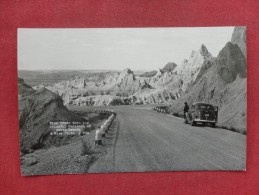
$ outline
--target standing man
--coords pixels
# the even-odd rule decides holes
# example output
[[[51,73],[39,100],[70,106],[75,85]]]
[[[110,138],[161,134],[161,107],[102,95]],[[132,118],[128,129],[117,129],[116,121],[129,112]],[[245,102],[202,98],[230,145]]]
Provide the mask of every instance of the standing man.
[[[189,110],[189,107],[186,101],[184,104],[185,105],[184,108],[184,117],[186,124],[187,122],[187,118],[186,114],[187,114]]]

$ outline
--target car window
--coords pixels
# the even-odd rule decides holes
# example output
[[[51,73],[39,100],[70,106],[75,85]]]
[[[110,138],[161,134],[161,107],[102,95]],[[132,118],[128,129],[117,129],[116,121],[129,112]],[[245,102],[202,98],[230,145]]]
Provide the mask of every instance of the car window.
[[[197,108],[200,110],[214,110],[213,106],[209,105],[204,105],[200,104],[202,105],[197,105]]]

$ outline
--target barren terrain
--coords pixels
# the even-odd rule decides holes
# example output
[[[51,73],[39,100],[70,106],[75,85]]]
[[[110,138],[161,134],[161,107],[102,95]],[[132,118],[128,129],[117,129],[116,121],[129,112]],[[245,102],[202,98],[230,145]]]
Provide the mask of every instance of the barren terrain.
[[[81,155],[82,145],[81,140],[85,139],[93,144],[94,135],[94,131],[81,137],[76,138],[68,145],[47,149],[42,149],[26,155],[22,157],[23,167],[23,174],[41,174],[84,173],[88,172],[92,173],[101,172],[131,172],[154,171],[209,170],[246,170],[246,136],[242,134],[219,128],[215,128],[199,126],[193,127],[187,124],[184,124],[183,119],[168,115],[155,112],[148,106],[115,106],[111,108],[117,112],[117,116],[112,125],[111,129],[105,138],[103,138],[104,145],[93,147],[93,153],[88,155]],[[88,112],[94,110],[96,107],[70,107],[69,109]],[[37,163],[27,166],[26,158],[36,159]]]
[[[193,127],[184,123],[183,119],[155,112],[149,107],[139,107],[121,106],[112,108],[117,112],[117,121],[119,126],[114,147],[108,154],[96,161],[94,165],[90,167],[89,172],[139,172],[143,171],[196,170],[246,170],[246,137],[245,135],[219,128],[204,127],[198,126]]]

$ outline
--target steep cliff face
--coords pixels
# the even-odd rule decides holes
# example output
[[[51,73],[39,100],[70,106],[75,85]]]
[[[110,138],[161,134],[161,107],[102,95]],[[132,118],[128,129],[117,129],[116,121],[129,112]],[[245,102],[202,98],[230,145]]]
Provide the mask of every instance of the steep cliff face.
[[[49,146],[56,143],[60,141],[50,135],[49,122],[54,121],[84,121],[83,119],[76,115],[72,113],[63,105],[63,101],[60,96],[50,91],[45,88],[41,88],[40,90],[35,90],[23,82],[22,78],[18,80],[19,94],[19,116],[20,138],[20,143],[22,152],[29,152],[44,146]]]
[[[133,85],[135,80],[136,80],[135,76],[133,71],[129,69],[124,69],[126,70],[123,70],[120,74],[116,83],[118,85],[126,86],[127,87],[129,85]]]
[[[220,52],[216,58],[214,59],[205,60],[201,68],[195,81],[188,88],[182,95],[178,100],[174,101],[170,109],[170,112],[175,113],[183,112],[183,107],[186,100],[190,105],[195,102],[201,102],[210,103],[219,106],[219,123],[230,128],[235,128],[243,132],[246,131],[246,62],[245,58],[240,49],[236,44],[229,42],[225,46]]]
[[[156,75],[149,79],[147,79],[147,82],[151,84],[150,85],[156,88],[160,88],[159,87],[168,83],[173,79],[172,74],[172,72],[163,72],[160,68]]]
[[[234,28],[234,31],[232,35],[231,41],[232,43],[236,43],[240,48],[242,52],[246,59],[247,55],[246,42],[246,27],[244,26],[239,26]]]
[[[216,60],[217,60],[218,69],[218,73],[224,81],[228,82],[228,83],[232,82],[236,79],[237,75],[239,75],[243,78],[246,78],[246,60],[240,49],[237,44],[234,44],[230,42],[228,42],[224,48],[221,51],[218,56]]]
[[[199,50],[195,51],[193,50],[188,60],[186,59],[183,61],[181,65],[176,67],[173,72],[177,74],[179,79],[183,81],[182,91],[185,91],[187,87],[191,85],[196,79],[201,68],[205,60],[208,61],[212,60],[212,56],[209,52],[207,48],[202,44]]]
[[[137,80],[133,71],[129,69],[126,69],[122,71],[119,76],[116,80],[116,81],[107,85],[106,89],[110,89],[118,91],[124,91],[130,94],[135,93],[133,92],[140,89],[139,81]]]

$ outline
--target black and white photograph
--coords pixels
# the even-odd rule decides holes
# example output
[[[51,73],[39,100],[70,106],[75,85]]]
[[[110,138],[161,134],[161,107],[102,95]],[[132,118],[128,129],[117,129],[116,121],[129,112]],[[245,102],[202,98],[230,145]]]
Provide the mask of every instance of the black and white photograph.
[[[61,174],[111,173],[128,172],[202,171],[246,171],[247,100],[246,26],[226,26],[224,27],[173,27],[141,28],[19,28],[17,32],[18,72],[18,87],[20,154],[21,172],[22,176]]]

